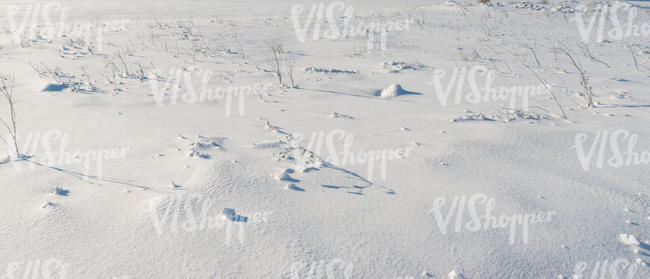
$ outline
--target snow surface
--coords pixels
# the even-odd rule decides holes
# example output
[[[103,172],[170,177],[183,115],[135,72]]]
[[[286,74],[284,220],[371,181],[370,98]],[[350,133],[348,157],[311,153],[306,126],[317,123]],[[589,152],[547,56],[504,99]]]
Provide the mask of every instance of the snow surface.
[[[648,93],[650,56],[648,37],[582,43],[572,9],[584,4],[596,5],[602,2],[554,1],[529,3],[407,0],[345,1],[344,6],[354,6],[354,20],[365,22],[410,19],[409,30],[388,32],[386,49],[368,52],[366,36],[313,40],[310,26],[304,42],[299,41],[290,17],[293,5],[305,5],[304,17],[316,1],[200,1],[61,0],[59,5],[71,8],[65,23],[126,20],[124,27],[102,33],[102,50],[76,47],[65,37],[32,40],[23,46],[12,44],[6,16],[1,14],[0,74],[13,74],[19,144],[25,157],[17,159],[0,143],[0,278],[329,278],[498,278],[572,278],[580,266],[586,279],[602,267],[611,268],[621,278],[650,278],[650,164],[596,167],[597,153],[586,171],[575,143],[578,136],[586,134],[585,153],[601,132],[623,130],[638,136],[635,152],[650,150],[650,97]],[[445,82],[455,67],[483,66],[497,74],[493,87],[540,85],[533,72],[548,81],[566,114],[566,120],[550,93],[530,96],[528,110],[509,108],[509,99],[454,103],[453,95],[444,103],[432,84],[436,69],[446,69]],[[455,198],[486,197],[495,201],[493,216],[513,216],[544,212],[523,236],[521,224],[511,229],[487,227],[472,232],[465,227],[470,218],[467,207],[461,221],[453,211],[445,234],[436,214],[446,217]],[[190,89],[186,76],[200,93],[202,77],[210,71],[209,88],[259,85],[257,93],[199,101],[173,99],[174,75],[181,76],[179,95]],[[264,54],[274,42],[284,43],[284,54],[295,59],[295,86],[280,86]],[[38,74],[30,64],[57,68],[83,82],[80,90]],[[589,75],[595,105],[588,109],[577,69],[561,50],[569,50]],[[105,153],[102,161],[67,163],[59,155],[71,157],[87,151]],[[630,2],[640,9],[635,21],[648,22],[649,16],[643,2]],[[0,12],[15,4],[25,10],[29,4],[48,2],[1,1]],[[330,148],[342,153],[349,138],[347,160],[331,157]],[[0,98],[0,118],[9,119],[8,102]],[[433,208],[442,197],[446,200],[440,213]],[[367,158],[387,154],[383,170],[381,161]],[[130,73],[115,74],[126,63]],[[635,66],[630,47],[639,63]]]

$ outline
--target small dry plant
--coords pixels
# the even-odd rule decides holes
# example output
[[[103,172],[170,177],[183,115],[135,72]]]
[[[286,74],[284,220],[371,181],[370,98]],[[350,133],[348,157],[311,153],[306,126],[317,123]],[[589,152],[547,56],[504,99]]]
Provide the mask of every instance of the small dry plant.
[[[284,61],[283,54],[283,47],[282,43],[275,43],[270,45],[265,55],[266,62],[271,66],[271,71],[275,74],[278,79],[280,85],[283,86],[283,72],[282,70]]]
[[[9,77],[2,75],[4,76],[0,76],[0,92],[2,95],[8,102],[10,113],[10,118],[7,122],[0,116],[0,123],[5,127],[8,132],[10,137],[11,143],[0,134],[0,139],[5,142],[9,146],[13,146],[15,154],[15,159],[20,158],[20,154],[17,142],[17,133],[16,116],[13,95],[13,85],[14,77]],[[8,81],[10,85],[6,85]]]

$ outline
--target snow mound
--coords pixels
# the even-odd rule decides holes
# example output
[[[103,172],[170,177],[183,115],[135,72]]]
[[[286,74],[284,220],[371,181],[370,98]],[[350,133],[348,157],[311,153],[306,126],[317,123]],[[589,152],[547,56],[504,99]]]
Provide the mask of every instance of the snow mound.
[[[405,90],[398,84],[392,84],[387,87],[379,92],[378,91],[378,96],[383,97],[396,97],[400,95],[405,95],[409,93],[409,92]]]
[[[462,273],[455,271],[451,271],[448,275],[448,279],[466,279],[466,278]]]
[[[631,234],[619,234],[619,241],[624,244],[630,246],[639,246],[640,244],[640,243],[637,238],[637,237]]]

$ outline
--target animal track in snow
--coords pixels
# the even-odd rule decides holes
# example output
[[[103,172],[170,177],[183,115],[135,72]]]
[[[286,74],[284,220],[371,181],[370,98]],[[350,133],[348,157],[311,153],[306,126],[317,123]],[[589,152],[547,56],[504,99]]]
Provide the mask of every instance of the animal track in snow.
[[[285,187],[286,190],[292,190],[297,191],[304,192],[305,190],[299,187],[292,183],[288,183]]]
[[[527,112],[520,110],[505,109],[501,109],[498,113],[487,114],[483,113],[475,113],[471,111],[464,111],[464,115],[451,118],[448,122],[475,121],[500,121],[505,123],[510,122],[518,120],[532,120],[536,121],[547,120],[552,116],[539,113]]]
[[[200,135],[193,137],[186,137],[179,134],[179,140],[181,143],[182,148],[177,148],[177,150],[186,152],[189,158],[197,158],[210,159],[214,155],[212,151],[215,150],[224,151],[223,144],[225,137],[208,137]]]
[[[298,182],[301,180],[294,179],[288,174],[296,172],[292,169],[290,168],[286,168],[279,171],[275,174],[273,176],[274,179],[278,181],[285,181],[294,182]]]
[[[69,190],[64,189],[61,187],[55,187],[52,191],[53,194],[55,195],[64,196],[68,196],[69,192]]]

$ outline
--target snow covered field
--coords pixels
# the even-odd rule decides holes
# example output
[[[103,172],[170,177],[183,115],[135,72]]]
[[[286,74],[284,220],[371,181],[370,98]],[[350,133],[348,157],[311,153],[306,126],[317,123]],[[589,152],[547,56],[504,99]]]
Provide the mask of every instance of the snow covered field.
[[[0,278],[464,278],[650,278],[650,5],[644,2],[548,1],[523,2],[402,0],[306,1],[274,0],[113,1],[85,0],[38,1],[0,0],[0,271]]]

